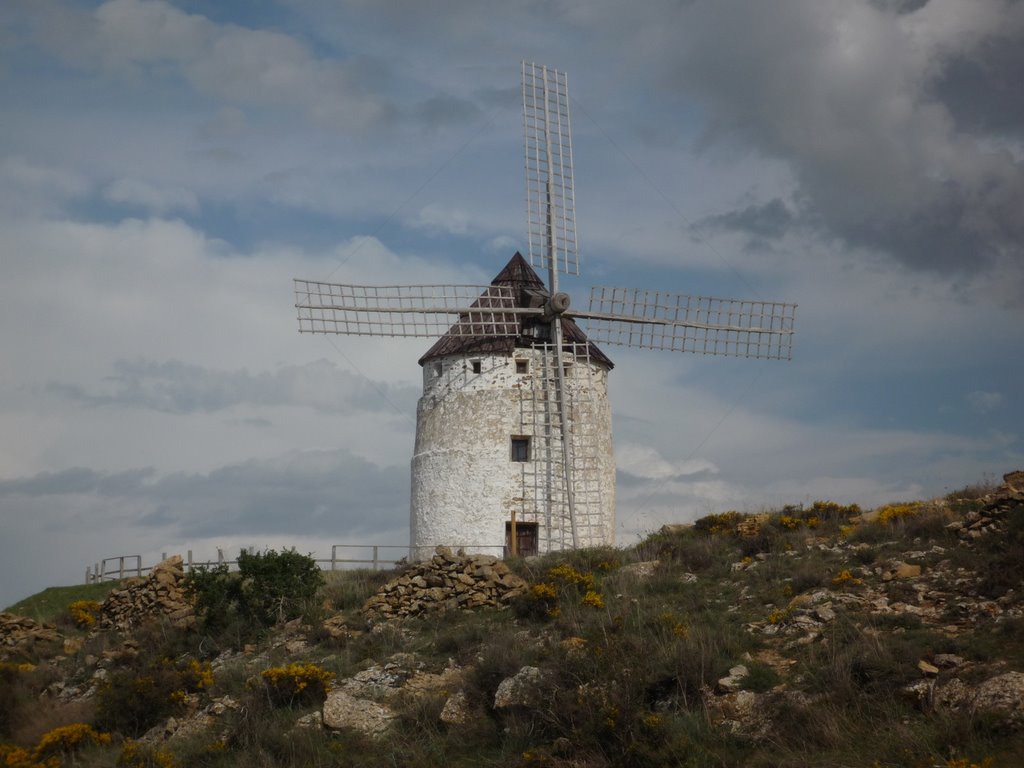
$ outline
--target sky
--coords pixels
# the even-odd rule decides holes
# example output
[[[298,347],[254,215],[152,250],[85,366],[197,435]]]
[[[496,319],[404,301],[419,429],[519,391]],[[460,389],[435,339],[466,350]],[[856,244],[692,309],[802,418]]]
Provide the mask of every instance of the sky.
[[[901,499],[935,496],[1024,467],[1024,2],[1005,0],[649,0],[643,3],[416,0],[107,0],[5,0],[0,18],[0,607],[49,586],[83,582],[87,566],[104,558],[139,554],[148,565],[166,551],[205,559],[243,547],[292,547],[327,558],[333,544],[408,542],[409,472],[421,371],[416,361],[432,341],[297,334],[291,278],[357,283],[487,283],[526,242],[519,61],[536,61],[569,73],[581,275],[561,281],[580,305],[594,285],[656,288],[690,294],[795,302],[797,328],[792,362],[677,355],[609,347],[618,500],[617,541],[625,546],[663,525],[733,508],[750,512],[825,499],[871,507]]]

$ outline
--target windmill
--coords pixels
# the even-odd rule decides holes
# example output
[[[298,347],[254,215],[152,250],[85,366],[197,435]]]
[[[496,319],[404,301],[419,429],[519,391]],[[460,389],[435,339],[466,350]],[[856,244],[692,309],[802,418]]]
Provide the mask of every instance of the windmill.
[[[619,287],[592,287],[588,309],[575,309],[559,286],[559,274],[579,275],[567,75],[545,66],[522,62],[522,89],[529,263],[517,252],[490,285],[350,285],[295,279],[295,297],[300,333],[439,338],[422,358],[424,386],[417,410],[417,433],[412,468],[410,555],[416,560],[428,556],[437,543],[487,551],[502,541],[514,553],[542,552],[614,543],[614,476],[606,379],[613,362],[597,347],[597,343],[664,351],[790,360],[796,304],[725,299]],[[546,284],[532,268],[546,271]]]

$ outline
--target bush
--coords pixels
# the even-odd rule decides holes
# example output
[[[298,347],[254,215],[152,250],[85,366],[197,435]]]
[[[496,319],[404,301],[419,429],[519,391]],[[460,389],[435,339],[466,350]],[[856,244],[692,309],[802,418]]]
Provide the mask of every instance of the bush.
[[[979,565],[980,584],[979,591],[988,597],[1000,597],[1010,589],[1020,590],[1024,584],[1024,505],[1019,504],[1005,516],[1005,531],[998,535],[990,535],[983,538],[977,545],[980,552],[987,556]]]
[[[314,560],[291,549],[278,552],[271,550],[261,553],[242,552],[239,557],[237,574],[230,573],[225,563],[209,569],[199,568],[186,578],[186,591],[194,599],[196,612],[205,631],[222,636],[233,628],[241,639],[257,631],[300,616],[310,607],[324,579]]]
[[[98,621],[100,609],[100,603],[94,600],[77,600],[68,605],[68,612],[76,626],[81,629],[92,629]]]
[[[265,685],[271,702],[276,706],[289,707],[299,705],[322,704],[326,698],[327,689],[334,677],[333,673],[324,670],[314,664],[293,663],[287,666],[268,668],[260,674]]]

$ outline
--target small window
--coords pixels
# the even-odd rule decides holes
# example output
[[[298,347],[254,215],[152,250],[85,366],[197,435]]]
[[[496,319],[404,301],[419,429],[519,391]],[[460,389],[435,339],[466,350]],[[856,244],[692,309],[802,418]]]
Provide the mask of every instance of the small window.
[[[436,379],[441,376],[443,372],[443,364],[440,362],[434,362],[432,369],[433,375]]]
[[[518,359],[515,361],[516,373],[519,374],[527,374],[529,371],[529,361],[524,359]]]
[[[482,364],[480,360],[471,361],[472,372],[475,374],[480,374],[482,370]]]
[[[530,459],[530,437],[520,437],[516,436],[511,438],[511,460],[514,462],[528,462]]]

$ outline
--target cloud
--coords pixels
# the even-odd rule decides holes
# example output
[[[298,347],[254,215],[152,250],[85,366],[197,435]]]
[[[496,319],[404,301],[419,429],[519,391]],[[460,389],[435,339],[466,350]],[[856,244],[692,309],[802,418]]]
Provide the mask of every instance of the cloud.
[[[110,183],[103,191],[103,196],[107,201],[138,207],[161,215],[177,209],[190,213],[196,213],[199,208],[198,198],[194,192],[180,187],[157,186],[137,179],[121,178]]]
[[[148,409],[171,414],[213,413],[244,404],[266,407],[284,405],[300,406],[331,413],[349,413],[360,411],[410,413],[420,392],[417,388],[374,381],[342,369],[330,361],[320,360],[303,365],[284,365],[273,371],[254,374],[245,370],[227,371],[210,369],[177,361],[160,362],[139,359],[115,361],[113,373],[104,379],[106,387],[97,392],[71,382],[49,382],[47,389],[56,394],[90,406],[116,406]]]
[[[135,80],[145,75],[179,78],[197,92],[233,105],[296,106],[314,123],[339,131],[361,133],[387,120],[396,109],[375,90],[365,86],[366,60],[317,57],[303,41],[285,33],[217,23],[202,15],[186,13],[161,0],[109,0],[88,12],[48,2],[26,9],[37,39],[68,62],[108,74]]]
[[[795,216],[781,199],[776,198],[766,203],[751,205],[744,208],[704,218],[692,225],[692,229],[699,231],[703,229],[735,231],[742,232],[758,238],[778,239],[784,236],[796,222]]]
[[[405,525],[408,519],[409,471],[403,467],[379,467],[342,449],[330,451],[292,451],[267,460],[250,460],[200,473],[173,473],[159,476],[152,467],[112,473],[81,467],[0,481],[0,502],[11,515],[32,515],[42,527],[59,523],[66,533],[96,527],[112,529],[151,529],[153,536],[199,539],[241,533],[252,535],[332,535],[340,540],[351,535],[388,530]]]
[[[449,209],[440,205],[431,203],[423,207],[409,223],[413,227],[430,232],[450,233],[460,235],[466,235],[470,230],[472,218],[467,211],[460,209]]]
[[[674,62],[656,62],[669,87],[696,95],[707,111],[707,139],[718,144],[736,138],[789,163],[797,176],[802,217],[851,245],[883,252],[914,269],[972,273],[1006,261],[1024,267],[1024,220],[1016,203],[1024,196],[1024,159],[1019,151],[1024,132],[1019,108],[1004,108],[993,95],[972,100],[969,72],[984,71],[989,78],[986,94],[1015,93],[1024,28],[1024,5],[997,0],[979,0],[967,14],[959,3],[938,0],[897,10],[840,0],[813,3],[790,0],[776,4],[698,1],[689,6]],[[955,120],[966,100],[976,111],[973,120]],[[1010,60],[1016,65],[1004,69],[993,65]]]

